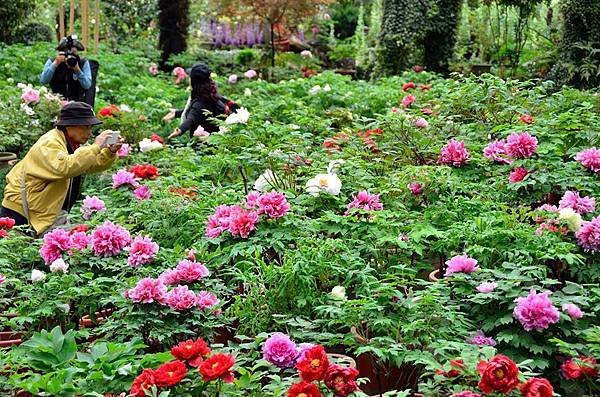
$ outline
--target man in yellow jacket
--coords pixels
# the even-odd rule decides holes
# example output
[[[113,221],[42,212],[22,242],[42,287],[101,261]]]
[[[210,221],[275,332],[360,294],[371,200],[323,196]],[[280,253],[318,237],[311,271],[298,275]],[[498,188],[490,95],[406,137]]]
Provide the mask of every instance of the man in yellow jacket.
[[[91,136],[92,126],[102,123],[96,117],[90,105],[82,102],[71,102],[62,108],[59,119],[55,124],[55,128],[43,135],[31,148],[23,159],[14,166],[7,176],[0,216],[6,216],[15,219],[17,225],[29,224],[39,236],[47,231],[66,222],[66,215],[78,198],[83,174],[103,171],[111,166],[122,143],[107,145],[108,133],[104,132],[98,135],[93,144],[83,146]]]

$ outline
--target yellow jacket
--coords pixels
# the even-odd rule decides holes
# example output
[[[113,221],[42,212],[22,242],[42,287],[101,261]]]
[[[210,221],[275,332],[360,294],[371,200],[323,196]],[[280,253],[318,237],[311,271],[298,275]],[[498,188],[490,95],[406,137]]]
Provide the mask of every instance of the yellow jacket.
[[[2,205],[25,216],[22,201],[21,187],[23,175],[25,175],[25,183],[29,208],[29,219],[30,223],[38,234],[43,232],[54,223],[61,210],[69,188],[70,179],[82,174],[102,171],[110,167],[116,156],[107,148],[102,149],[95,144],[80,147],[72,154],[68,154],[66,139],[63,132],[54,128],[45,134],[33,145],[24,158],[13,167],[6,177],[6,184]]]

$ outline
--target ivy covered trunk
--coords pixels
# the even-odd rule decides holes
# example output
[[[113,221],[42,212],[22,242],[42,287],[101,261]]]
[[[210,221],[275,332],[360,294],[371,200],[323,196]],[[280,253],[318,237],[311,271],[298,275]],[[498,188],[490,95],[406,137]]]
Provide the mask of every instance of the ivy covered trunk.
[[[187,32],[189,24],[189,10],[190,0],[159,0],[159,48],[162,52],[160,66],[165,71],[167,62],[171,54],[178,54],[184,52],[187,47]]]
[[[423,51],[424,65],[428,70],[443,73],[448,73],[449,60],[452,58],[454,49],[456,42],[456,33],[460,15],[463,0],[438,0],[434,2],[435,13],[430,18],[430,22],[423,40]]]
[[[551,78],[559,82],[573,85],[579,88],[592,88],[600,85],[600,0],[563,0],[561,8],[564,20],[563,36],[561,46],[561,54],[558,62],[552,70]]]

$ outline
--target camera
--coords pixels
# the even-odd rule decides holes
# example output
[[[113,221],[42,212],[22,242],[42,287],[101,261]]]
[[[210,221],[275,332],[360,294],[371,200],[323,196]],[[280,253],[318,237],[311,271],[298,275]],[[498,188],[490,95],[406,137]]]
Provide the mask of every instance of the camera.
[[[120,136],[120,131],[107,130],[105,131],[109,133],[105,142],[105,146],[110,146],[116,144],[120,141],[121,135]]]
[[[64,44],[65,50],[60,53],[65,56],[67,65],[72,68],[76,66],[80,60],[80,56],[70,51],[74,47],[78,48],[78,43],[75,43],[76,37],[68,36],[66,39],[66,43]]]

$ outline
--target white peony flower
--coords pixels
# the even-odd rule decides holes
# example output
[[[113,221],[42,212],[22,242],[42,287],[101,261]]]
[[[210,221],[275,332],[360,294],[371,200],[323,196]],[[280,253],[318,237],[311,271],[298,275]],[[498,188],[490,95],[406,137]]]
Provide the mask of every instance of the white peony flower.
[[[219,135],[223,135],[229,131],[228,128],[221,126],[219,126],[219,128],[217,132],[214,132]]]
[[[327,84],[323,87],[323,91],[327,92],[331,91],[331,86],[328,84]]]
[[[247,87],[244,91],[244,96],[252,96],[252,91],[248,88]]]
[[[195,131],[194,130],[193,136],[197,137],[200,142],[206,142],[208,139],[210,135],[210,133],[205,130],[200,124]]]
[[[144,153],[154,150],[160,149],[164,147],[163,146],[160,142],[156,141],[152,141],[148,138],[144,138],[143,140],[139,142],[139,147],[141,152]]]
[[[272,188],[275,183],[276,179],[275,175],[271,169],[267,169],[263,174],[258,177],[254,184],[254,190],[261,192],[267,192]]]
[[[21,106],[21,108],[27,115],[31,116],[35,115],[35,111],[29,106],[27,104],[23,103]]]
[[[49,268],[52,273],[62,272],[63,273],[67,273],[69,266],[62,258],[59,258],[54,261],[51,264]]]
[[[577,232],[581,228],[582,224],[582,218],[580,214],[576,212],[571,208],[567,207],[560,210],[559,215],[559,219],[565,221],[567,224],[569,229],[573,232]]]
[[[330,294],[333,298],[341,300],[347,300],[345,287],[341,286],[337,286],[333,287],[330,293]]]
[[[309,58],[313,57],[312,53],[310,52],[312,51],[307,50],[303,50],[300,54],[302,57]]]
[[[131,112],[132,110],[129,106],[125,104],[121,104],[120,106],[119,104],[119,109],[123,112]]]
[[[314,196],[318,196],[321,192],[325,192],[334,195],[339,195],[341,188],[341,181],[337,175],[333,174],[318,174],[313,178],[308,181],[306,185],[306,191]]]
[[[337,174],[337,172],[340,168],[345,162],[345,160],[341,159],[336,159],[338,160],[333,160],[329,162],[327,169],[327,173],[330,174]]]
[[[243,108],[238,109],[236,112],[231,114],[226,118],[225,123],[228,124],[236,124],[240,123],[242,124],[246,124],[250,116],[250,115],[249,111],[245,108],[241,107]]]
[[[39,282],[44,280],[46,276],[47,275],[43,272],[39,270],[35,269],[33,269],[31,273],[31,281],[34,282]]]
[[[308,91],[309,95],[315,95],[319,92],[321,91],[321,87],[319,85],[315,85]]]

